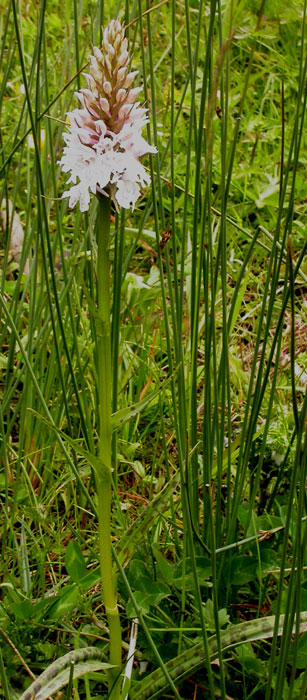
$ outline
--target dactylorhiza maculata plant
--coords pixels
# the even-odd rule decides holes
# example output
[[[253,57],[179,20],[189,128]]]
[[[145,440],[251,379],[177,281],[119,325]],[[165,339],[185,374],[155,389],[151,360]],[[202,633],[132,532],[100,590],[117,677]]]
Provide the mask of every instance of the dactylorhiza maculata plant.
[[[156,149],[145,141],[141,133],[148,120],[146,111],[136,100],[142,87],[132,87],[137,71],[129,72],[130,59],[125,31],[119,20],[112,20],[103,33],[103,41],[101,49],[93,46],[93,54],[90,58],[90,74],[84,74],[87,81],[87,88],[76,92],[81,108],[75,109],[67,114],[70,123],[69,132],[64,134],[65,146],[60,164],[63,170],[71,173],[68,183],[77,183],[64,193],[62,197],[69,197],[69,206],[73,208],[78,201],[82,212],[88,210],[90,201],[90,192],[111,196],[116,205],[128,209],[133,208],[140,194],[140,186],[150,185],[150,178],[139,158],[148,153],[155,153]]]
[[[97,301],[98,313],[95,317],[97,344],[96,349],[98,385],[99,441],[97,468],[95,473],[98,505],[99,547],[102,595],[108,621],[110,644],[109,662],[115,667],[109,674],[109,699],[116,700],[120,697],[119,668],[121,664],[121,630],[112,565],[111,544],[111,485],[112,480],[111,441],[112,434],[111,419],[112,376],[111,365],[109,236],[110,230],[110,206],[112,200],[116,207],[133,208],[140,194],[140,188],[150,183],[150,178],[139,159],[143,155],[156,152],[155,147],[149,145],[142,136],[141,132],[148,119],[146,110],[136,100],[141,88],[132,86],[137,72],[129,72],[130,59],[125,31],[118,19],[111,21],[103,32],[103,40],[101,49],[94,47],[90,62],[89,74],[85,74],[88,87],[76,93],[81,107],[68,113],[69,131],[64,134],[65,146],[60,164],[63,170],[70,173],[69,183],[73,183],[71,188],[64,193],[62,197],[69,197],[69,206],[74,207],[78,201],[82,212],[89,209],[91,191],[98,196],[97,239],[98,249],[97,272]]]

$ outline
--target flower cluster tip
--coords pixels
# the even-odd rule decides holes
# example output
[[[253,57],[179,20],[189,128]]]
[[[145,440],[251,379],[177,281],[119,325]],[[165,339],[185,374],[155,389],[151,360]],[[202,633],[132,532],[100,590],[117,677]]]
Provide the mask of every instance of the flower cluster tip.
[[[142,136],[142,130],[148,121],[147,112],[136,100],[141,88],[132,86],[138,71],[130,71],[130,59],[127,40],[124,27],[118,19],[113,19],[104,30],[101,48],[93,47],[93,53],[90,57],[89,72],[84,74],[88,86],[75,93],[81,106],[67,113],[69,121],[69,131],[64,133],[65,145],[60,163],[63,172],[71,172],[68,182],[74,185],[61,196],[69,198],[69,206],[74,207],[78,201],[82,212],[88,210],[90,201],[90,192],[111,196],[116,206],[133,209],[140,194],[140,188],[150,184],[150,177],[139,160],[142,155],[156,152],[156,148],[148,144]]]

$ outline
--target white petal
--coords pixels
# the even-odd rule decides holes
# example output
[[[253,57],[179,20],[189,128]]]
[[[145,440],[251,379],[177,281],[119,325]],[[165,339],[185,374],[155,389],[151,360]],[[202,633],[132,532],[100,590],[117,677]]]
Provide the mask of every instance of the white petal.
[[[80,183],[75,185],[69,190],[63,193],[62,198],[69,197],[69,207],[73,208],[79,200],[80,206],[80,211],[83,212],[88,210],[90,201],[90,197],[88,187],[86,187]]]
[[[117,189],[115,197],[119,205],[120,206],[126,209],[132,208],[133,210],[140,193],[140,189],[138,185],[133,181],[121,179],[117,184]]]

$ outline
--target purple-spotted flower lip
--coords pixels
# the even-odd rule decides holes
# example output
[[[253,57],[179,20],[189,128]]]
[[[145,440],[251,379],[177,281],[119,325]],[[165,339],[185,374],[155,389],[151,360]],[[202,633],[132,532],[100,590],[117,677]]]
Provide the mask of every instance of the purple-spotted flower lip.
[[[112,198],[116,206],[133,209],[140,194],[140,188],[150,184],[150,177],[139,160],[143,155],[156,152],[156,148],[148,144],[142,136],[142,130],[148,121],[147,111],[136,100],[141,88],[132,86],[137,71],[129,72],[130,57],[127,49],[128,45],[124,29],[119,20],[112,20],[104,30],[101,50],[95,46],[90,61],[89,75],[84,73],[88,86],[75,93],[81,106],[66,114],[69,120],[68,132],[63,133],[65,145],[60,163],[62,170],[71,174],[67,183],[73,186],[61,195],[69,198],[69,206],[74,207],[78,201],[82,212],[88,210],[90,202],[90,193],[101,193]]]

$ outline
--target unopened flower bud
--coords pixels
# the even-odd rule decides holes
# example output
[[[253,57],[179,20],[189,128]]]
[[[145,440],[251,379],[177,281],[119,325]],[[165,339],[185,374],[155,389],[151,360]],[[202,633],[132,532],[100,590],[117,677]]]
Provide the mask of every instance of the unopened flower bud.
[[[112,45],[109,42],[108,47],[108,54],[110,58],[111,61],[113,59],[115,55],[115,51]]]
[[[101,51],[98,47],[94,46],[93,47],[93,53],[98,62],[101,63],[103,60],[103,55]]]
[[[137,96],[143,88],[137,87],[130,90],[127,97],[127,103],[131,104],[134,103]]]
[[[122,66],[126,65],[129,59],[129,55],[127,51],[123,51],[119,57],[117,63],[120,66]]]
[[[86,73],[82,73],[82,74],[85,78],[89,89],[93,91],[96,88],[95,81],[92,75]]]
[[[85,101],[89,103],[89,104],[97,102],[96,101],[96,95],[89,89],[85,88],[80,91],[83,95],[85,99]]]
[[[107,114],[109,114],[110,110],[109,102],[108,102],[106,98],[100,98],[99,101],[100,106],[103,111]]]
[[[122,40],[121,36],[122,35],[118,34],[115,39],[114,42],[114,47],[116,51],[117,51],[117,50],[121,44]]]
[[[119,89],[116,96],[116,103],[118,103],[123,102],[127,94],[125,89]]]
[[[129,73],[128,74],[126,78],[123,86],[126,88],[129,88],[137,74],[138,74],[138,71],[134,71]]]
[[[126,76],[127,72],[127,67],[125,66],[120,68],[119,69],[117,72],[117,80],[119,81],[123,80]]]
[[[112,71],[112,65],[109,56],[106,54],[104,58],[105,63],[108,71],[111,77]]]
[[[109,81],[105,81],[103,84],[103,89],[104,91],[107,95],[111,95],[112,91],[112,87],[110,82]]]
[[[96,75],[97,74],[101,73],[101,69],[99,64],[98,61],[95,56],[90,56],[90,62],[91,72]]]
[[[81,92],[76,91],[75,93],[74,93],[82,107],[84,108],[85,106],[85,98]]]

